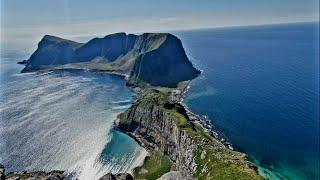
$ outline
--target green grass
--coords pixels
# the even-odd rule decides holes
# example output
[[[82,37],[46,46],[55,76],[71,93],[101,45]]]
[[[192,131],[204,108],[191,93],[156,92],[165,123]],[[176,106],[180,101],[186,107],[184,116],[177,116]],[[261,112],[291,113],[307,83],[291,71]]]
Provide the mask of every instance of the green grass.
[[[154,150],[148,158],[147,156],[142,167],[138,167],[133,170],[135,179],[141,179],[154,180],[159,178],[160,177],[164,174],[170,171],[172,164],[168,157],[164,156],[160,151],[156,150]]]
[[[139,100],[139,105],[141,105],[143,107],[149,108],[153,106],[156,106],[163,107],[163,106],[166,102],[170,102],[170,97],[168,95],[157,90],[151,89],[145,89],[143,93],[140,95]]]
[[[124,112],[120,114],[119,115],[119,125],[123,125],[127,123],[127,120],[125,112]]]
[[[189,128],[187,127],[191,128],[191,124],[185,117],[185,116],[179,113],[174,109],[171,109],[166,111],[169,112],[170,115],[173,116],[176,124],[179,128]]]
[[[136,75],[132,75],[128,80],[128,84],[131,85],[145,89],[148,89],[146,88],[150,87],[150,85],[144,81],[139,79]]]
[[[81,63],[73,63],[62,65],[55,67],[57,69],[87,69],[93,71],[111,71],[115,70],[112,66],[106,63],[88,62],[85,62]]]
[[[161,92],[161,93],[169,95],[174,89],[173,88],[163,87],[157,87],[153,88],[155,89]]]
[[[221,180],[219,179],[238,180],[257,180],[262,178],[256,174],[253,170],[245,168],[244,169],[245,165],[241,164],[237,164],[237,162],[233,162],[229,159],[225,158],[227,157],[229,158],[231,157],[235,159],[243,158],[243,154],[238,152],[230,151],[224,148],[218,148],[214,150],[207,147],[203,147],[203,145],[198,145],[195,155],[197,165],[196,173],[193,175],[200,180],[214,179]],[[205,157],[202,160],[201,155],[204,150],[206,153]]]
[[[172,110],[167,110],[170,114],[171,115],[174,117],[176,125],[181,129],[185,131],[190,137],[202,136],[202,137],[207,139],[211,141],[215,140],[214,139],[210,134],[204,131],[202,127],[196,125],[192,125],[191,122],[186,119],[185,116],[179,113],[174,109],[170,109]]]
[[[195,125],[194,128],[183,128],[183,129],[187,134],[188,135],[191,137],[193,137],[200,136],[211,141],[215,141],[215,139],[208,133],[204,131],[202,127]]]

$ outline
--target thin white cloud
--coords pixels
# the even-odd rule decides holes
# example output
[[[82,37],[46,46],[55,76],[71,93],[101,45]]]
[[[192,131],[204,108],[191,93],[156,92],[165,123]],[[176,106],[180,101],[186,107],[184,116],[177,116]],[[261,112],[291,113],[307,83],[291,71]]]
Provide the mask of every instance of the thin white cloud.
[[[75,22],[41,25],[37,25],[17,27],[5,27],[1,28],[1,43],[13,43],[33,45],[33,46],[46,34],[50,34],[67,38],[78,40],[82,37],[88,37],[103,36],[108,34],[117,32],[140,33],[154,31],[160,32],[163,31],[170,31],[190,29],[234,26],[247,25],[275,23],[301,22],[306,21],[311,18],[308,16],[301,16],[298,18],[284,17],[272,18],[268,16],[264,16],[252,18],[241,16],[237,17],[219,16],[214,17],[203,14],[201,15],[194,15],[174,17],[143,18],[139,17],[118,18],[114,18],[107,20],[102,20],[90,22]]]

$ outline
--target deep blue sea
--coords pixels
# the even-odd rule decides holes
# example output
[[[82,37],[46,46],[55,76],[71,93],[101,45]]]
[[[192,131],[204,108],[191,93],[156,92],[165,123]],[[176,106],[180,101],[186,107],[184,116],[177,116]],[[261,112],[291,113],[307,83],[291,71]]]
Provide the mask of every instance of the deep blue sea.
[[[66,170],[74,174],[78,179],[97,179],[109,172],[129,172],[134,167],[141,163],[146,153],[133,139],[122,133],[112,130],[113,123],[119,113],[130,107],[134,93],[126,87],[124,78],[114,75],[81,71],[60,71],[45,73],[19,73],[23,66],[16,64],[19,60],[27,58],[30,54],[23,51],[1,49],[0,76],[1,80],[0,89],[0,162],[5,165],[7,172],[27,170]]]
[[[260,173],[272,179],[309,179],[319,179],[319,38],[319,24],[313,23],[305,23],[303,24],[292,24],[226,28],[176,32],[175,34],[181,38],[184,46],[193,63],[203,71],[200,77],[194,80],[184,102],[191,110],[197,113],[208,116],[217,130],[223,133],[226,138],[239,150],[248,154],[250,159],[258,165]]]

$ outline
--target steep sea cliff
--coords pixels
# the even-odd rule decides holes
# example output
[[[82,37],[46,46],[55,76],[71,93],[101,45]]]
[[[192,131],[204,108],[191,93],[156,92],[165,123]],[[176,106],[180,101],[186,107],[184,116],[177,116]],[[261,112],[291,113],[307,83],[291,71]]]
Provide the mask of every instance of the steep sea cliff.
[[[174,100],[171,95],[172,91],[167,91],[155,89],[142,91],[135,103],[125,112],[119,115],[118,128],[127,133],[136,139],[140,144],[151,152],[156,151],[160,151],[163,156],[169,157],[173,164],[170,170],[177,171],[188,174],[199,179],[262,179],[257,173],[255,167],[246,159],[246,155],[229,149],[203,129],[203,127],[195,120],[191,121],[184,107]],[[136,169],[135,175],[142,178],[147,177],[148,171],[146,172],[140,169]],[[163,175],[158,173],[158,176]]]

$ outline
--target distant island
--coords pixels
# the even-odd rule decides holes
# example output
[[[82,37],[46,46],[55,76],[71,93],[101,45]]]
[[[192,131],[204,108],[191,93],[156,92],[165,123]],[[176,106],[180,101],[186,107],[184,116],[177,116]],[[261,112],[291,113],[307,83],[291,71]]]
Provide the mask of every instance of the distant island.
[[[147,33],[139,35],[119,33],[108,35],[103,38],[95,38],[85,43],[79,43],[53,36],[45,35],[39,43],[37,49],[28,60],[22,62],[27,65],[21,72],[27,72],[48,69],[85,69],[95,71],[107,71],[122,74],[128,77],[128,83],[137,86],[142,86],[147,84],[154,86],[176,87],[179,82],[189,80],[195,78],[200,72],[192,66],[185,53],[180,40],[171,34],[165,33]]]
[[[114,127],[132,137],[149,152],[142,166],[134,169],[132,174],[108,174],[100,179],[195,179],[263,179],[257,172],[256,167],[247,160],[247,156],[240,152],[234,151],[232,147],[225,143],[218,140],[216,134],[210,131],[201,117],[188,111],[180,102],[183,97],[189,82],[200,74],[200,71],[193,67],[184,50],[181,41],[172,34],[164,33],[147,33],[140,35],[117,33],[100,38],[95,38],[86,43],[80,43],[48,35],[44,36],[38,45],[38,49],[33,53],[29,59],[20,62],[26,66],[21,72],[26,72],[68,69],[80,69],[92,71],[99,71],[124,75],[128,85],[133,87],[137,94],[137,98],[129,109],[119,115]],[[19,173],[12,173],[6,176],[19,177]],[[33,177],[31,173],[26,173],[25,177]],[[48,175],[42,172],[42,176]]]

